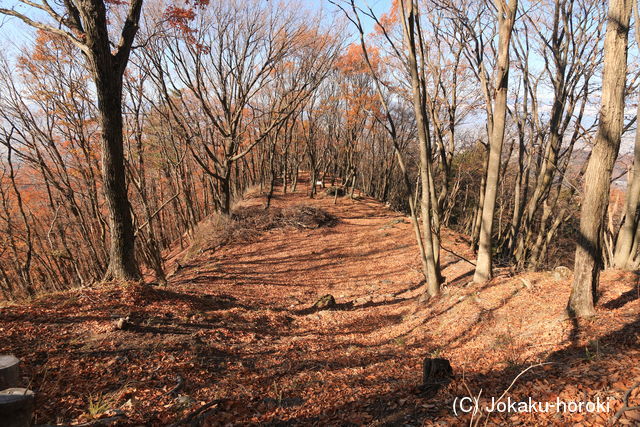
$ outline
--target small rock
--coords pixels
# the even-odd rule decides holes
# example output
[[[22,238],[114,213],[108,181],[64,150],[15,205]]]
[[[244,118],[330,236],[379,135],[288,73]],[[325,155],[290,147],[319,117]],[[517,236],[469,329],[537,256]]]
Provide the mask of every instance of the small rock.
[[[321,310],[328,309],[334,307],[336,304],[335,298],[330,294],[326,294],[316,301],[313,306],[314,309]]]
[[[368,303],[372,301],[374,297],[370,296],[365,296],[367,297],[362,297],[358,298],[353,302],[358,305],[363,305]]]
[[[184,408],[189,407],[195,403],[194,399],[188,395],[183,395],[181,394],[176,397],[175,401],[175,405]]]
[[[524,278],[520,278],[520,280],[524,286],[525,287],[528,289],[530,289],[532,288],[532,284],[531,283],[528,279]]]
[[[555,281],[561,281],[569,279],[571,277],[572,271],[568,268],[564,266],[559,266],[554,269],[553,273],[553,277]]]
[[[116,320],[115,325],[115,329],[120,330],[126,330],[133,326],[133,324],[130,320],[130,316],[125,316],[127,317],[122,317]]]

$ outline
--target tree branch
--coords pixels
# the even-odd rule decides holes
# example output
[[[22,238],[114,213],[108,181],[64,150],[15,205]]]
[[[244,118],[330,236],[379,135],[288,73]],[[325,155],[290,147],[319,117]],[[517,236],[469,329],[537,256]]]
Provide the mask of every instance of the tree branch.
[[[0,14],[16,17],[26,24],[35,28],[61,36],[69,40],[86,54],[89,53],[88,47],[70,32],[57,28],[51,26],[31,19],[25,15],[12,9],[8,9],[0,8]]]

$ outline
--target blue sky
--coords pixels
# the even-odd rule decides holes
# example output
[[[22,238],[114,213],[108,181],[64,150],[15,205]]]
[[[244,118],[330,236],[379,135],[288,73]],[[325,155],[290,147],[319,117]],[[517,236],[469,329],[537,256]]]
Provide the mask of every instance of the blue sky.
[[[35,31],[34,29],[20,22],[17,18],[0,16],[0,49],[11,51],[15,49],[16,45],[21,45],[32,38]],[[391,5],[391,0],[356,0],[356,3],[364,7],[368,5],[373,9],[375,13],[379,16],[388,11]],[[337,8],[327,0],[292,0],[293,4],[297,1],[304,6],[316,9],[320,8],[334,13],[342,14]],[[19,3],[17,0],[0,0],[0,7],[9,8]],[[373,28],[372,20],[361,18],[366,32],[371,32]],[[21,11],[28,12],[30,16],[37,17],[29,7],[22,5],[16,8]],[[346,28],[351,34],[355,34],[355,29],[350,25]]]
[[[356,4],[364,7],[368,6],[372,8],[374,12],[378,17],[389,10],[391,6],[391,0],[356,0]],[[301,0],[302,3],[310,7],[317,8],[322,7],[327,9],[325,10],[335,11],[339,12],[338,8],[333,5],[327,0]],[[363,25],[365,25],[365,30],[370,33],[373,28],[373,24],[370,19],[363,19]]]

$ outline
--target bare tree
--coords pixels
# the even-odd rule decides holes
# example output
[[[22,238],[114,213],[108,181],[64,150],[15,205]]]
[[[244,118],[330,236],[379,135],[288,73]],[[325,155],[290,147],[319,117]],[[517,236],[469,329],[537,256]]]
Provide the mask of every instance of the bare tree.
[[[604,48],[604,67],[603,71],[601,109],[599,115],[599,128],[585,175],[584,193],[580,216],[580,227],[575,256],[574,280],[567,310],[573,315],[583,317],[595,314],[594,303],[597,298],[599,275],[602,268],[602,256],[601,252],[603,225],[609,199],[611,174],[618,153],[623,126],[624,102],[626,83],[628,37],[632,4],[632,0],[610,0]]]
[[[498,54],[495,79],[495,97],[493,107],[493,120],[490,128],[489,151],[486,180],[484,192],[484,202],[482,210],[479,246],[474,278],[474,282],[483,282],[491,278],[492,272],[492,235],[501,159],[505,128],[507,105],[510,43],[518,5],[518,0],[510,0],[508,4],[503,0],[496,0],[499,41],[498,46]]]
[[[128,62],[133,42],[137,31],[143,0],[131,0],[120,33],[119,41],[114,45],[110,39],[107,14],[108,4],[103,0],[65,0],[58,10],[46,0],[35,1],[19,0],[18,2],[30,7],[32,11],[46,14],[55,23],[51,24],[33,19],[26,15],[13,9],[0,8],[0,13],[18,18],[28,25],[66,38],[80,49],[89,63],[95,85],[102,132],[102,165],[105,196],[109,210],[109,222],[111,237],[108,266],[104,279],[140,279],[140,273],[134,252],[134,234],[129,199],[127,194],[126,177],[124,162],[122,105],[123,75]],[[112,45],[117,46],[112,52]]]
[[[639,263],[636,257],[640,235],[640,228],[638,226],[640,221],[638,209],[640,205],[640,126],[636,125],[635,141],[633,165],[628,177],[627,194],[625,207],[624,220],[617,238],[613,263],[615,267],[626,269],[636,269]],[[640,26],[637,0],[634,2],[633,9],[635,25],[635,35],[636,45],[640,47]],[[640,102],[638,102],[637,108],[636,117],[640,116]]]
[[[339,39],[322,33],[320,21],[316,19],[309,23],[301,21],[298,11],[278,5],[266,5],[256,1],[243,2],[234,0],[212,4],[205,8],[199,8],[194,24],[197,28],[184,30],[185,23],[175,31],[166,30],[170,35],[159,40],[145,51],[151,64],[149,68],[176,124],[188,136],[190,152],[204,171],[216,180],[220,187],[220,207],[223,213],[230,213],[232,193],[232,174],[234,165],[292,116],[302,106],[328,73],[338,51]],[[196,116],[200,111],[208,123],[202,128],[203,121]]]

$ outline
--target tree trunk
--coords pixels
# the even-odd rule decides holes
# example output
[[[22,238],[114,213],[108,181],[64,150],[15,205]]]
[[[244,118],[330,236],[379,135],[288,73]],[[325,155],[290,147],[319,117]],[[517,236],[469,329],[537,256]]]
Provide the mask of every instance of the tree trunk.
[[[220,180],[222,201],[221,206],[221,212],[225,215],[230,215],[231,211],[231,197],[232,199],[231,190],[231,166],[230,162],[225,168],[224,174],[222,175],[222,179]]]
[[[418,133],[420,155],[421,205],[421,213],[423,225],[422,235],[426,261],[426,279],[427,283],[426,292],[429,297],[437,295],[440,289],[440,278],[433,244],[430,181],[429,175],[430,171],[430,161],[431,151],[428,128],[428,120],[422,96],[420,80],[416,55],[416,41],[417,9],[412,0],[408,16],[403,18],[404,35],[408,43],[409,55],[408,55],[411,78],[413,103]]]
[[[125,179],[124,152],[123,145],[121,100],[122,88],[120,83],[112,76],[103,76],[99,74],[95,77],[102,132],[102,172],[105,197],[109,212],[108,218],[110,229],[110,240],[109,263],[105,277],[107,279],[130,280],[139,280],[140,274],[134,252],[134,233],[130,206]]]
[[[492,269],[492,239],[493,223],[496,200],[505,127],[508,89],[509,57],[509,48],[518,0],[511,0],[507,8],[506,4],[502,5],[498,1],[499,41],[499,49],[497,65],[497,84],[493,114],[493,124],[491,133],[484,202],[482,212],[478,254],[473,282],[483,282],[491,279]],[[501,10],[504,6],[505,10]]]
[[[638,218],[637,213],[640,202],[640,125],[636,130],[636,138],[634,152],[634,161],[632,169],[628,175],[629,179],[627,193],[625,209],[625,218],[616,242],[614,258],[614,266],[618,268],[627,269],[632,269],[631,262],[635,254],[631,251],[633,246],[634,238],[638,224]],[[638,106],[638,114],[640,114],[640,103]]]
[[[614,262],[614,267],[630,270],[634,268],[633,262],[635,255],[635,250],[634,239],[638,225],[638,217],[637,212],[640,205],[640,126],[636,127],[634,154],[634,160],[632,168],[628,175],[628,179],[624,222],[619,232],[615,247]],[[636,28],[636,42],[640,41],[638,14],[637,5],[634,3],[634,17]],[[636,116],[640,117],[640,102],[638,102]]]
[[[623,124],[624,102],[629,27],[632,4],[632,0],[610,0],[608,20],[604,48],[604,64],[602,82],[602,103],[599,118],[599,127],[585,175],[584,195],[581,208],[580,228],[576,250],[573,286],[567,309],[572,316],[585,317],[595,314],[594,303],[597,297],[597,290],[602,261],[601,247],[602,241],[602,230],[610,193],[610,180],[613,167],[618,154]]]

